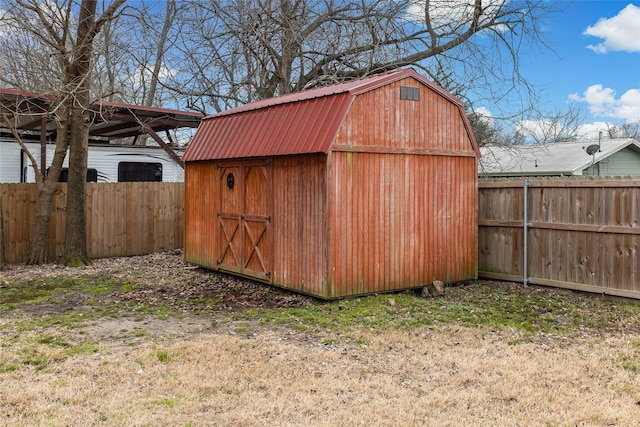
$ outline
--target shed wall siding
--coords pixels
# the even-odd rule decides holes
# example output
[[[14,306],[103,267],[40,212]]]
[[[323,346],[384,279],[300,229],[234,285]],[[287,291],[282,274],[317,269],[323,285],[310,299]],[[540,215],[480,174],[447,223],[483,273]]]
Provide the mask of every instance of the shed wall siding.
[[[273,284],[301,292],[321,296],[326,294],[325,289],[327,265],[327,209],[326,154],[296,156],[279,156],[272,159],[272,184],[270,194],[263,195],[271,201],[272,217],[270,229],[269,247],[264,249],[264,255],[270,264]],[[188,162],[185,174],[186,195],[185,200],[185,221],[187,231],[185,235],[185,261],[218,270],[217,258],[224,240],[220,233],[216,215],[218,199],[216,178],[217,161],[203,162]]]
[[[401,147],[411,149],[452,150],[473,153],[473,148],[457,106],[413,78],[407,78],[378,89],[361,94],[356,97],[346,118],[336,138],[336,144],[341,145],[371,146],[393,148]],[[418,87],[420,91],[420,101],[400,100],[400,86]]]
[[[190,162],[186,164],[185,173],[185,229],[184,252],[185,260],[206,267],[213,268],[217,267],[214,243],[218,241],[216,222],[216,205],[217,197],[215,181],[216,166],[214,161],[206,161],[202,162]]]
[[[475,157],[456,157],[338,152],[332,154],[330,173],[329,238],[330,279],[335,288],[331,297],[397,290],[420,286],[437,279],[449,282],[477,278],[477,185]]]
[[[306,293],[327,297],[324,287],[327,268],[327,209],[326,154],[298,156],[282,156],[273,158],[273,240],[274,244],[273,263],[273,284]]]

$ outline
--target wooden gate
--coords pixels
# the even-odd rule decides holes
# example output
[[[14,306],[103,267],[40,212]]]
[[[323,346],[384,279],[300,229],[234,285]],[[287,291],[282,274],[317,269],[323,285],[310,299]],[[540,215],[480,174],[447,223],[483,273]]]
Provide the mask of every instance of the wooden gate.
[[[271,163],[267,159],[258,161],[237,161],[233,163],[218,163],[217,168],[217,175],[219,194],[217,217],[220,239],[217,246],[217,258],[218,268],[267,281],[271,281],[270,266],[271,257],[269,239],[271,191]]]

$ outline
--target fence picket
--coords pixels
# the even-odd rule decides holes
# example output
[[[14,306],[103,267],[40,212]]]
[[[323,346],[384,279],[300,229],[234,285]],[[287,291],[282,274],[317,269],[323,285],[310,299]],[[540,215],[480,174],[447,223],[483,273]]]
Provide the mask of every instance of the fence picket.
[[[576,289],[640,299],[640,211],[639,207],[640,181],[631,177],[581,178],[558,177],[541,179],[529,178],[528,217],[527,245],[528,283]],[[523,179],[494,180],[482,179],[479,183],[479,276],[483,277],[523,281],[523,257],[514,257],[508,262],[511,255],[523,239]]]
[[[151,253],[161,249],[169,250],[183,247],[183,233],[176,234],[176,230],[182,230],[184,222],[184,183],[138,182],[134,183],[87,183],[87,250],[91,258],[137,255]],[[7,263],[22,263],[28,260],[35,221],[37,202],[37,190],[35,184],[0,184],[0,196],[2,203],[4,226],[4,250]],[[66,213],[66,184],[60,184],[53,198],[49,242],[49,259],[56,259],[63,253]]]

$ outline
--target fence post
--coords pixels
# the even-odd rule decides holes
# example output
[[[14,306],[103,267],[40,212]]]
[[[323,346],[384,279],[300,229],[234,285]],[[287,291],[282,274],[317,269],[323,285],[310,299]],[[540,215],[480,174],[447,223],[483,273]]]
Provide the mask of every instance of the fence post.
[[[6,260],[4,254],[4,234],[3,215],[2,192],[1,190],[0,192],[0,270],[3,270],[6,264]]]
[[[528,228],[530,225],[528,221],[528,189],[531,183],[525,178],[523,185],[523,247],[523,283],[524,287],[527,287],[529,279],[528,274]]]

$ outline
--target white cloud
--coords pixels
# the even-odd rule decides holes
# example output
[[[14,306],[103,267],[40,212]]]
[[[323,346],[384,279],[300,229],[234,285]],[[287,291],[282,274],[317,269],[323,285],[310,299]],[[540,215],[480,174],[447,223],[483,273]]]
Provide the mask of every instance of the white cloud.
[[[611,129],[614,125],[610,123],[606,122],[594,122],[581,125],[576,129],[576,138],[583,140],[597,140],[600,136],[603,139],[607,139],[609,136],[608,129]]]
[[[494,121],[492,112],[486,107],[482,106],[476,109],[475,108],[474,113],[483,118],[487,123],[492,124],[493,124]]]
[[[626,131],[629,129],[633,130],[635,126],[627,127],[614,123],[601,121],[597,121],[590,123],[586,123],[573,127],[569,126],[565,128],[560,124],[552,120],[522,120],[516,124],[515,130],[523,135],[526,142],[553,142],[559,139],[567,138],[567,140],[588,141],[596,141],[599,139],[622,138],[630,137]]]
[[[138,90],[148,85],[152,78],[152,71],[154,67],[154,64],[149,64],[147,65],[141,65],[135,69],[133,73],[129,74],[127,80],[129,80],[132,87],[136,90]],[[159,80],[162,81],[169,80],[177,75],[177,69],[167,67],[163,64],[160,68],[159,73]]]
[[[552,120],[522,120],[515,124],[515,130],[523,135],[526,142],[554,142],[558,139],[568,138],[566,140],[589,141],[596,141],[599,139],[621,138],[628,137],[628,133],[625,133],[625,126],[618,125],[614,123],[602,121],[597,121],[590,123],[585,123],[574,127],[570,126],[565,127],[557,122]]]
[[[604,53],[612,51],[640,52],[640,8],[632,4],[629,4],[615,16],[611,18],[602,18],[594,25],[588,27],[583,34],[604,39],[604,42],[594,45],[588,45],[587,47],[597,53]]]
[[[569,99],[575,101],[587,104],[590,112],[596,116],[621,120],[627,123],[637,122],[640,121],[640,88],[636,89],[630,89],[618,98],[614,89],[603,87],[600,83],[589,87],[581,96],[576,93],[569,95]]]
[[[639,128],[637,124],[623,125],[607,122],[594,122],[581,125],[576,129],[576,138],[582,140],[590,140],[594,141],[601,138],[602,140],[614,138],[628,138],[638,134],[638,130]]]
[[[551,142],[562,133],[562,129],[563,125],[556,121],[552,120],[522,120],[515,124],[515,131],[522,134],[530,141],[539,142]]]

